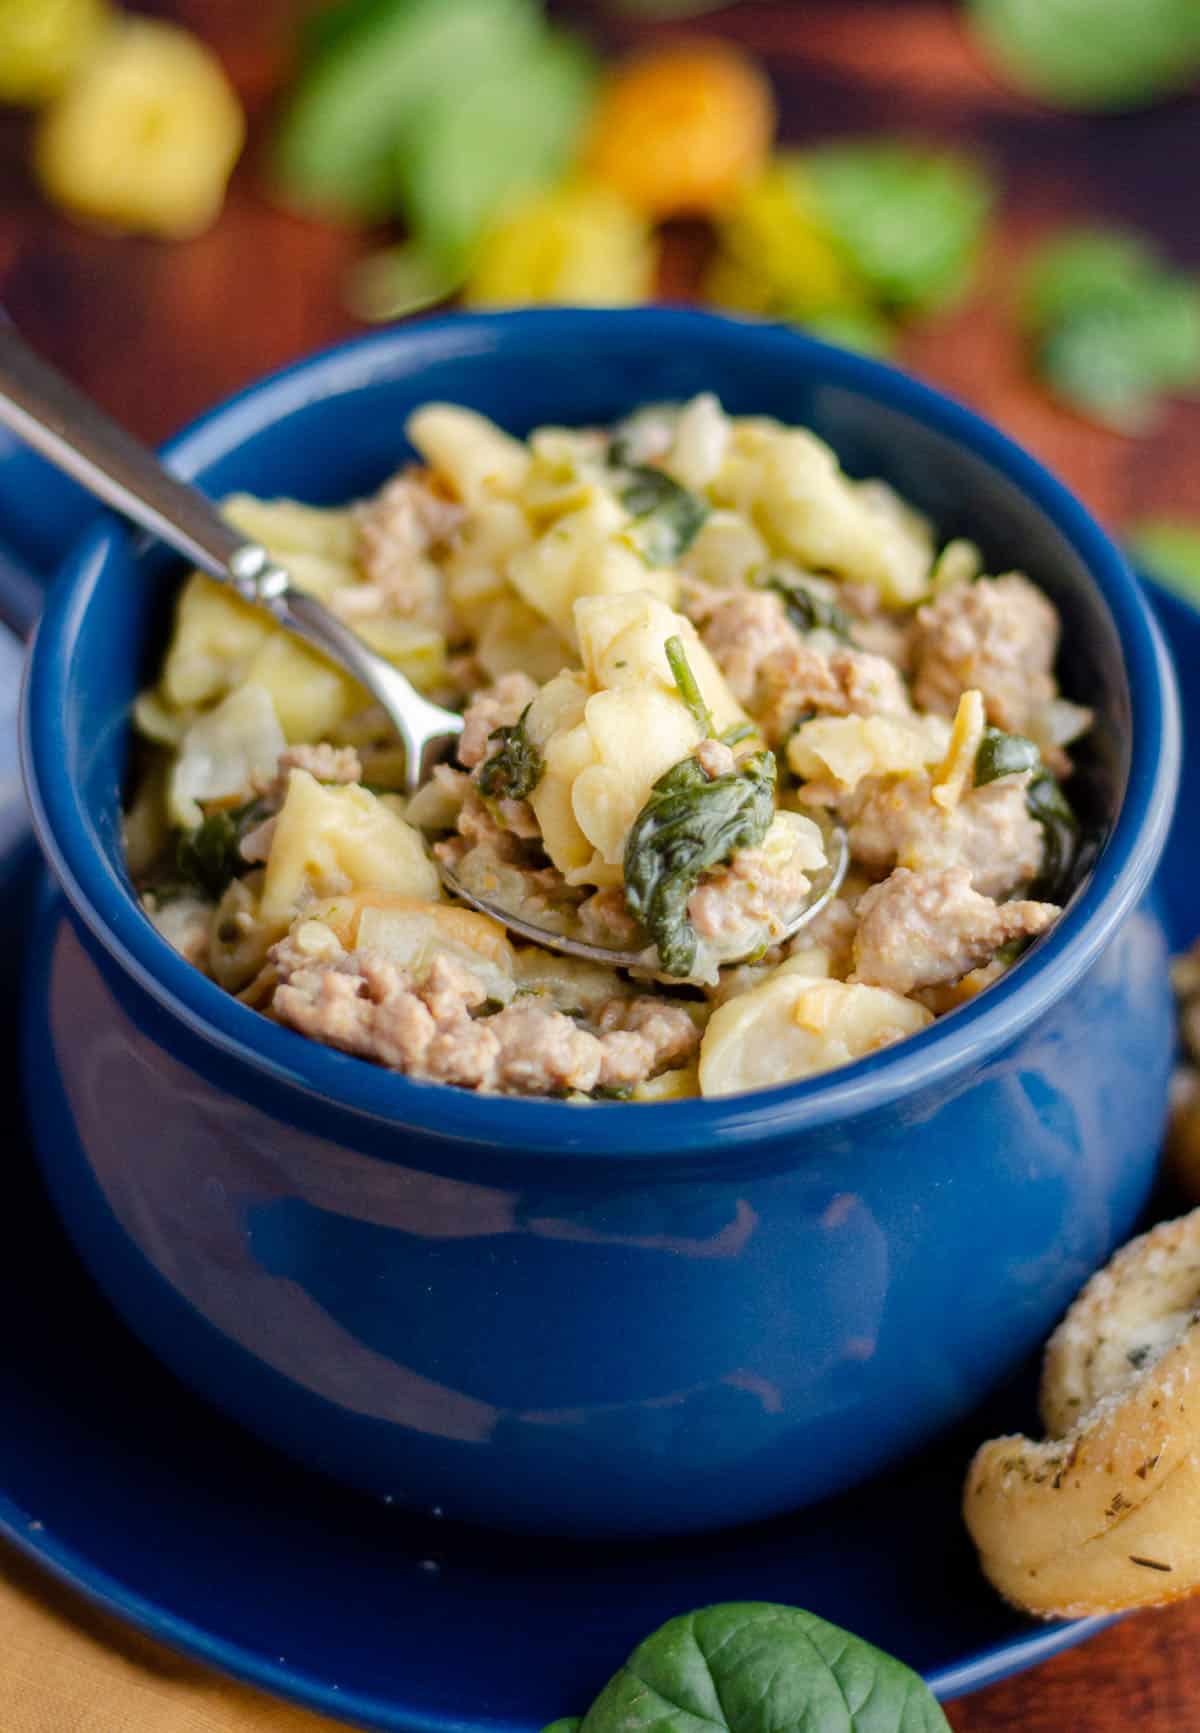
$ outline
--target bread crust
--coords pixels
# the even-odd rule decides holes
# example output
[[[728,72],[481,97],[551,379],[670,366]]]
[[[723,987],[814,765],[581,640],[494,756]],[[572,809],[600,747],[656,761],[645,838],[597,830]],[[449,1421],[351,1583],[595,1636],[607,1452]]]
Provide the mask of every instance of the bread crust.
[[[1042,1443],[1017,1435],[988,1441],[977,1453],[968,1471],[963,1513],[987,1578],[1012,1604],[1041,1617],[1075,1617],[1166,1604],[1200,1589],[1200,1214],[1198,1210],[1134,1240],[1088,1283],[1047,1345],[1041,1391],[1042,1416],[1048,1436]]]

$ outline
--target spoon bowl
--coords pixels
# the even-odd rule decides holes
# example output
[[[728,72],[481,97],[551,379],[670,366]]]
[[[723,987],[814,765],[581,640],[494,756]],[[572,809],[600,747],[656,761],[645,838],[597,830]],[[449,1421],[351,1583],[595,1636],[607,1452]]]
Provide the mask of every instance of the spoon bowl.
[[[671,985],[689,984],[696,978],[675,976],[663,971],[654,945],[635,950],[604,946],[581,938],[576,932],[551,932],[524,918],[497,898],[485,898],[463,880],[449,864],[443,861],[438,863],[442,881],[453,895],[481,912],[499,920],[512,933],[572,957],[614,968],[639,971]],[[837,895],[849,865],[849,844],[842,826],[825,826],[826,865],[812,876],[803,900],[772,935],[771,945],[784,944],[809,924]],[[723,965],[748,960],[746,956],[721,957]]]

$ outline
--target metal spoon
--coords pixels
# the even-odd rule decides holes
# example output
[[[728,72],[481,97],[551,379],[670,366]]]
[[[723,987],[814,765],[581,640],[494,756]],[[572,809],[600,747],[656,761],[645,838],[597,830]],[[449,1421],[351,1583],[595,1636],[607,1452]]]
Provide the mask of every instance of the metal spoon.
[[[0,317],[0,422],[101,500],[158,537],[217,580],[229,584],[244,601],[263,607],[282,625],[307,641],[363,685],[381,705],[406,748],[406,791],[411,797],[438,759],[447,755],[464,724],[461,716],[427,701],[397,669],[376,653],[316,598],[292,584],[287,572],[264,549],[235,530],[204,495],[169,472],[153,454],[30,349],[10,323]]]
[[[413,795],[437,762],[449,756],[464,724],[462,716],[434,704],[315,597],[296,586],[264,547],[243,537],[201,492],[169,473],[158,458],[31,350],[0,312],[0,422],[118,513],[143,527],[248,602],[261,607],[357,680],[378,702],[404,744],[406,793]],[[522,936],[550,949],[620,967],[646,966],[646,953],[610,949],[537,927],[502,905],[476,896],[444,862],[440,867],[444,883],[457,896]],[[778,936],[779,943],[801,929],[836,893],[847,864],[845,832],[833,829],[830,863],[812,887],[811,896]]]
[[[503,922],[512,933],[565,954],[618,968],[634,968],[657,975],[663,980],[678,979],[660,974],[654,947],[638,951],[611,948],[566,934],[546,931],[495,902],[480,897],[457,876],[452,867],[443,862],[438,865],[444,883],[461,900]],[[845,830],[837,824],[823,825],[827,857],[825,866],[812,876],[806,896],[791,918],[780,922],[779,931],[771,937],[770,944],[785,943],[816,917],[838,893],[849,864],[849,848]],[[744,956],[719,959],[723,965],[747,960]]]

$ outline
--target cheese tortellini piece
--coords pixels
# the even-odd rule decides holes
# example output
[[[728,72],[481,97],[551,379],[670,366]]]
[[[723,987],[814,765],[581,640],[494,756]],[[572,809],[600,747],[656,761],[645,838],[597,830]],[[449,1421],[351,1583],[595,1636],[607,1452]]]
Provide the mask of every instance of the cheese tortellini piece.
[[[738,425],[728,456],[711,489],[716,499],[753,519],[777,550],[816,570],[830,572],[874,585],[886,603],[897,606],[914,603],[927,595],[935,552],[930,525],[881,482],[854,482],[841,471],[835,453],[811,432],[747,418]]]
[[[406,429],[409,440],[433,470],[451,484],[457,496],[470,507],[484,505],[497,498],[511,498],[520,491],[529,473],[530,457],[527,447],[477,412],[458,405],[430,403],[411,414]]]
[[[652,686],[600,691],[589,698],[579,730],[579,754],[586,748],[588,760],[574,776],[570,798],[574,819],[594,853],[586,866],[568,873],[569,881],[620,884],[625,840],[655,781],[694,749],[700,734],[695,722],[675,696]]]
[[[675,612],[644,588],[635,594],[614,598],[586,597],[575,608],[576,631],[583,665],[596,688],[632,688],[648,681],[679,697],[665,656],[666,640],[678,636],[717,733],[747,721],[745,712],[733,697],[713,657],[702,642],[690,620]]]
[[[233,690],[216,708],[201,715],[184,733],[167,782],[167,812],[172,822],[186,830],[200,824],[204,815],[199,802],[228,800],[242,795],[259,780],[270,781],[286,741],[269,690],[262,684],[250,683]]]
[[[266,864],[258,917],[271,932],[282,932],[306,900],[362,889],[396,892],[425,900],[437,899],[440,881],[419,833],[380,799],[360,786],[326,787],[301,768],[290,772],[287,795],[276,819]]]
[[[540,683],[548,682],[567,665],[571,652],[556,628],[516,596],[504,596],[492,602],[482,617],[476,653],[477,660],[490,680],[495,681],[509,673],[521,671]]]
[[[617,540],[629,517],[609,492],[594,489],[585,503],[557,519],[531,547],[514,555],[507,567],[509,580],[528,605],[549,620],[568,645],[576,642],[575,602],[582,597],[605,597],[628,593],[654,592],[667,604],[675,599],[678,579],[668,570],[651,570],[634,550]]]
[[[620,885],[625,839],[658,778],[694,750],[704,731],[680,697],[666,659],[666,640],[679,637],[717,732],[747,720],[690,622],[648,591],[612,597],[584,597],[575,602],[574,623],[585,670],[579,675],[565,674],[539,695],[526,719],[531,738],[543,750],[544,772],[530,798],[551,861],[573,883]]]
[[[926,1028],[934,1020],[929,1010],[889,990],[814,977],[784,969],[714,1010],[701,1045],[698,1080],[704,1096],[722,1096],[799,1080],[849,1063]]]
[[[267,548],[275,558],[285,564],[296,585],[326,600],[338,589],[357,581],[357,535],[351,510],[319,508],[288,499],[261,500],[241,492],[223,500],[222,515],[249,538]]]
[[[856,715],[818,717],[802,724],[789,739],[786,754],[789,767],[804,781],[833,784],[839,791],[852,791],[865,777],[915,774],[946,759],[951,730],[949,724],[939,716],[901,717],[879,714],[865,717]]]

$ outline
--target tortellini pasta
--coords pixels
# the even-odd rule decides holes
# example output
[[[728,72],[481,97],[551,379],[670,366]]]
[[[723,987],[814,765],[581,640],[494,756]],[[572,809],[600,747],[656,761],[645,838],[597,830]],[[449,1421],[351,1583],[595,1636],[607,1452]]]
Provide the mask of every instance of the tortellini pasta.
[[[439,893],[438,873],[427,855],[420,834],[373,794],[361,787],[325,787],[303,769],[293,769],[286,797],[277,817],[267,859],[258,916],[269,931],[282,931],[308,900],[360,889],[396,892],[424,900],[436,899]]]
[[[505,595],[494,601],[483,614],[475,656],[485,674],[494,682],[510,672],[522,671],[541,683],[549,681],[565,666],[571,652],[556,628],[517,597]]]
[[[456,494],[469,508],[484,506],[496,498],[510,498],[518,494],[529,473],[530,459],[527,447],[477,412],[452,404],[429,404],[410,415],[406,430],[412,444],[434,471],[449,480]]]
[[[649,685],[594,693],[589,699],[578,732],[587,747],[588,761],[574,776],[569,797],[577,826],[594,853],[586,865],[568,873],[568,881],[619,884],[625,840],[655,781],[694,748],[700,735],[695,721],[672,694]]]
[[[352,930],[345,933],[342,943],[380,955],[419,978],[426,974],[435,956],[453,956],[470,968],[483,982],[491,999],[507,1004],[516,992],[516,958],[500,924],[477,911],[411,897],[375,893],[359,898]]]
[[[271,619],[211,579],[196,572],[185,584],[176,606],[174,628],[161,674],[160,689],[167,704],[179,708],[201,705],[217,700],[245,677],[246,666],[273,630]]]
[[[715,510],[710,513],[681,561],[681,567],[689,575],[706,583],[722,587],[750,582],[755,574],[765,569],[771,556],[767,542],[753,522],[735,511]]]
[[[788,764],[801,779],[818,783],[832,783],[839,791],[852,791],[865,777],[912,774],[941,761],[948,751],[950,730],[943,718],[935,716],[905,717],[886,715],[821,716],[800,724],[787,743]]]
[[[699,493],[710,487],[719,474],[732,438],[733,426],[712,393],[702,393],[692,400],[675,421],[670,445],[663,459],[663,468],[686,488]]]
[[[248,683],[229,693],[216,708],[201,715],[184,733],[170,775],[167,793],[167,814],[174,823],[185,829],[198,825],[204,816],[199,802],[227,800],[239,796],[259,780],[270,781],[286,741],[269,690],[262,684]]]
[[[654,591],[667,603],[675,598],[677,583],[674,573],[649,569],[640,557],[618,539],[629,517],[610,494],[596,489],[584,503],[556,520],[531,547],[511,557],[507,569],[509,580],[529,606],[549,620],[568,644],[574,644],[576,629],[574,606],[580,597],[601,597],[633,592]]]
[[[623,851],[629,830],[658,778],[692,751],[704,732],[679,695],[666,660],[665,644],[672,636],[682,640],[694,676],[718,731],[747,720],[690,622],[645,590],[614,597],[585,597],[575,602],[574,623],[584,665],[584,675],[559,677],[548,706],[545,692],[532,709],[528,723],[535,738],[544,733],[544,773],[531,798],[551,861],[573,883],[620,884]]]
[[[810,567],[872,584],[891,605],[913,604],[927,594],[934,557],[932,534],[926,521],[882,483],[858,483],[843,475],[834,453],[811,433],[766,422],[742,422],[727,458],[711,489],[718,501],[750,516],[778,550]]]
[[[698,1080],[704,1096],[722,1096],[798,1080],[844,1065],[924,1029],[934,1019],[924,1007],[889,990],[810,976],[783,969],[749,991],[726,1002],[713,1012],[701,1045]]]

